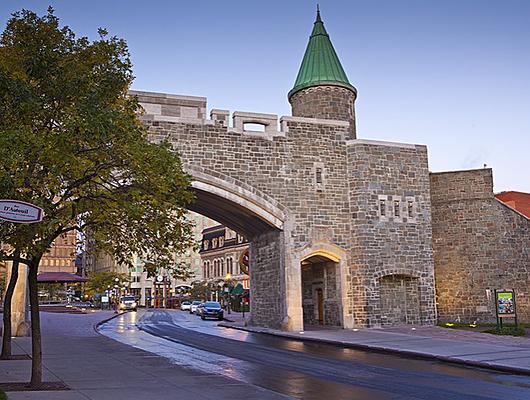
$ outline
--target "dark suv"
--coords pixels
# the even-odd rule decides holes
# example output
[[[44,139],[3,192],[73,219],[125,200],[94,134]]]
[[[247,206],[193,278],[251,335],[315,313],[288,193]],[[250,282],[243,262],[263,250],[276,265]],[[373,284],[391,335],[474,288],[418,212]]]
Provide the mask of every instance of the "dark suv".
[[[204,320],[207,318],[215,318],[219,320],[223,320],[223,310],[219,302],[210,301],[206,301],[208,302],[205,302],[203,307],[201,311],[201,319]]]

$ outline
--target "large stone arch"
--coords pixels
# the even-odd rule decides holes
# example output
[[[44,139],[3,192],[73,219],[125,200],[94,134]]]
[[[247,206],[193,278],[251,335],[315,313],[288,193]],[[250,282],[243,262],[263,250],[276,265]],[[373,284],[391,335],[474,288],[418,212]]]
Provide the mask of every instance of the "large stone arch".
[[[269,230],[283,230],[285,215],[284,208],[279,203],[262,192],[243,182],[219,173],[208,173],[198,167],[186,166],[186,170],[192,177],[192,188],[196,196],[196,201],[190,206],[191,210],[207,216],[245,235],[249,238]]]
[[[246,236],[250,243],[250,300],[252,312],[252,324],[292,330],[301,330],[296,310],[299,302],[292,303],[293,296],[283,296],[292,285],[286,272],[287,267],[285,247],[285,221],[287,214],[283,206],[266,194],[246,183],[221,173],[213,171],[208,172],[199,167],[187,165],[184,170],[192,176],[192,189],[196,196],[195,201],[190,205],[190,209],[215,220]]]

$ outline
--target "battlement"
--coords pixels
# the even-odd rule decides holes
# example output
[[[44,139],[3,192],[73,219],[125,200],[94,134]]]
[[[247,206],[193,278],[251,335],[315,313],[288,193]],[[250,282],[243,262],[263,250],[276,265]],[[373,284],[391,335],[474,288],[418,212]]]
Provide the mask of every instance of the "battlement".
[[[187,96],[131,90],[129,94],[136,96],[145,113],[140,117],[147,121],[152,121],[180,123],[189,123],[205,125],[212,125],[216,124],[226,127],[228,132],[234,132],[252,136],[270,139],[276,136],[284,136],[289,132],[288,123],[297,123],[344,127],[348,129],[349,123],[345,121],[326,119],[285,116],[279,117],[275,114],[236,111],[232,112],[232,124],[230,124],[230,110],[212,109],[210,113],[210,118],[206,119],[207,97]],[[262,127],[256,131],[256,126]]]

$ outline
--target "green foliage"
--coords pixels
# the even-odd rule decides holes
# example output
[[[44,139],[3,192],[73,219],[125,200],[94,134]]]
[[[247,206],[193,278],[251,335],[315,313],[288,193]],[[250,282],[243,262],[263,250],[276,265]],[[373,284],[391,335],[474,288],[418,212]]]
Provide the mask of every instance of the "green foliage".
[[[0,298],[2,297],[6,288],[6,274],[2,274],[1,276],[0,274]]]
[[[212,293],[216,290],[215,286],[203,281],[198,281],[193,284],[190,295],[193,300],[205,300],[210,298]]]
[[[116,283],[116,278],[121,283],[129,281],[129,277],[127,274],[112,272],[98,272],[90,275],[87,282],[85,284],[84,290],[85,294],[91,296],[97,293],[102,293],[110,287],[113,288]]]
[[[139,254],[156,267],[178,271],[174,256],[193,245],[192,224],[185,219],[186,207],[194,198],[189,190],[190,178],[184,173],[179,159],[166,142],[155,144],[148,141],[147,131],[138,118],[139,106],[136,99],[127,94],[133,78],[127,45],[124,40],[108,36],[104,30],[99,30],[100,38],[92,42],[86,37],[77,38],[69,28],[60,26],[58,19],[50,8],[47,14],[41,17],[30,11],[24,10],[13,14],[0,38],[0,192],[3,198],[12,198],[36,204],[44,209],[44,220],[37,224],[1,224],[0,241],[20,250],[26,259],[39,259],[57,236],[71,230],[89,233],[92,252],[104,251],[114,256],[119,263],[130,264],[134,254]],[[9,258],[10,251],[2,250],[0,258]]]
[[[7,396],[4,391],[3,392],[0,388],[0,400],[7,400]]]
[[[484,331],[487,333],[498,335],[520,336],[525,336],[526,332],[524,326],[519,325],[517,326],[504,326],[501,328],[497,328],[491,329]]]

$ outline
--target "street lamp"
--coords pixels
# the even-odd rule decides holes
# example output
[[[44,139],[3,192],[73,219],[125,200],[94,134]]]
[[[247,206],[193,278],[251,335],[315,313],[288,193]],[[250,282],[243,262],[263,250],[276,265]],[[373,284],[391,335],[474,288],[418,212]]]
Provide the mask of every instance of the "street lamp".
[[[231,287],[231,280],[232,278],[230,273],[227,273],[225,277],[225,286],[224,290],[225,292],[225,296],[227,299],[227,311],[229,315],[231,312],[231,296],[230,292],[232,288]]]

